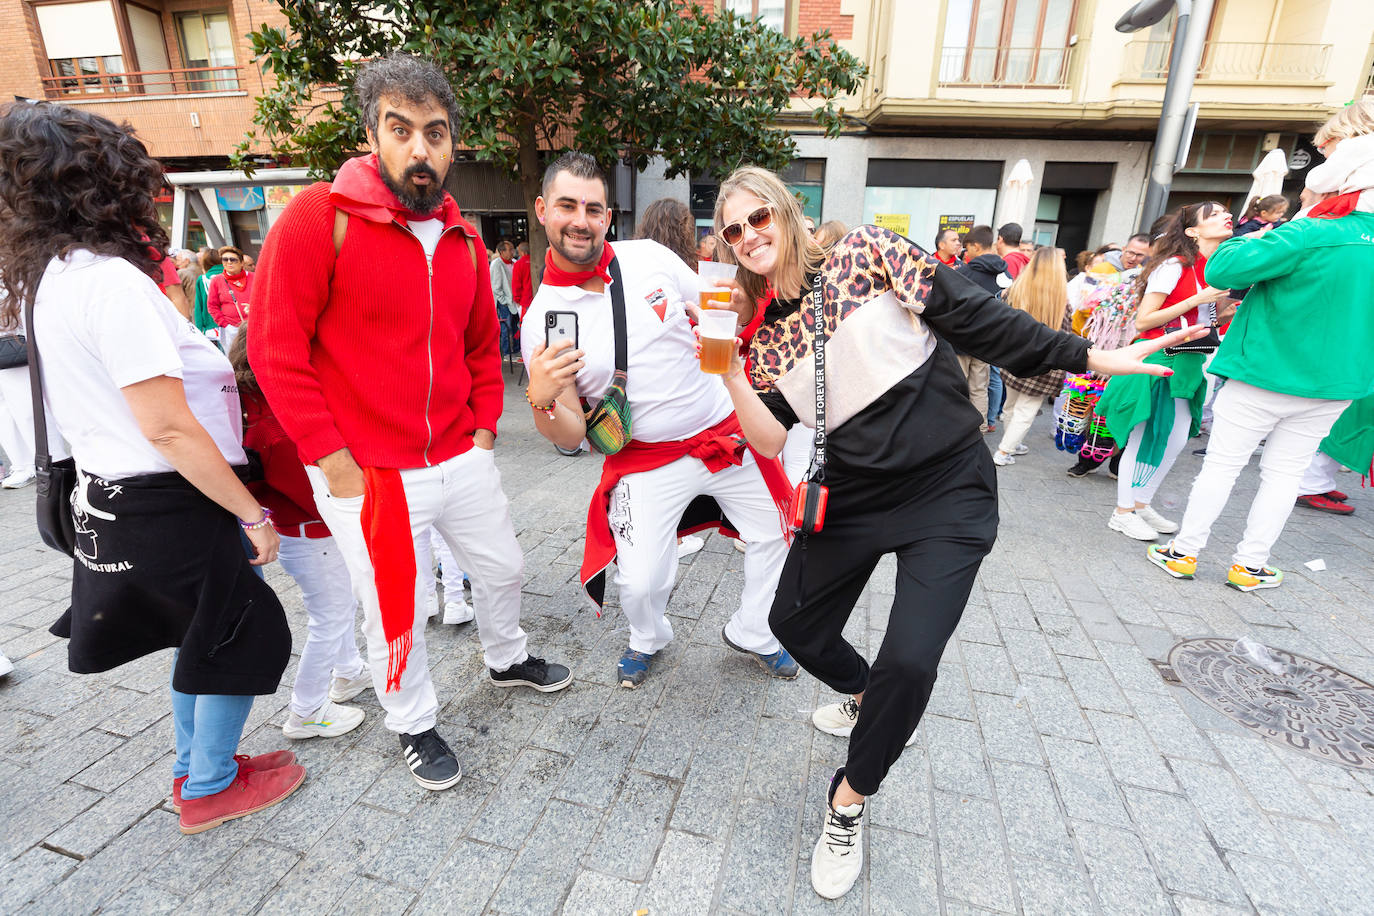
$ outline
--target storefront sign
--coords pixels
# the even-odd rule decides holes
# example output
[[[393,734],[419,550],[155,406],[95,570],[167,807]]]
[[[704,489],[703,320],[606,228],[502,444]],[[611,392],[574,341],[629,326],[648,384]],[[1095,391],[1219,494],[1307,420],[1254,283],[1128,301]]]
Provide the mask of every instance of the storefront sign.
[[[972,215],[940,215],[938,225],[938,232],[942,233],[948,229],[955,229],[961,240],[974,225],[976,218]]]
[[[230,212],[241,211],[254,211],[264,208],[265,202],[262,187],[223,188],[215,192],[220,208]]]
[[[910,214],[874,214],[873,224],[878,227],[892,231],[904,236],[909,236],[910,224]]]

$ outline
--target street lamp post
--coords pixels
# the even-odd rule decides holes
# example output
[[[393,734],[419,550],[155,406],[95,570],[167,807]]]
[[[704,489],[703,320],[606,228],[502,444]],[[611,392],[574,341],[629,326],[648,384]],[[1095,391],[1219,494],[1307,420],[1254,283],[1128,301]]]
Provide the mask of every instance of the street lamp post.
[[[1215,0],[1141,0],[1121,17],[1115,27],[1119,32],[1131,33],[1158,23],[1176,5],[1178,10],[1168,72],[1139,230],[1143,232],[1164,212],[1181,144],[1193,86]]]

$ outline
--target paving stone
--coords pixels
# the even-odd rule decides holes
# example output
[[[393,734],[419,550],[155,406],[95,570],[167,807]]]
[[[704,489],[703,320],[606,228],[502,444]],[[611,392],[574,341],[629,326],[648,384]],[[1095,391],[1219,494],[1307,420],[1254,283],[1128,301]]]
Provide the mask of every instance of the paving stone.
[[[1024,678],[1025,675],[1038,675],[1054,678],[1063,677],[1060,666],[1044,635],[1037,630],[1025,630],[1003,627],[1001,631],[1005,646],[1015,671]]]
[[[1087,737],[1088,728],[1077,702],[1066,681],[1026,674],[1021,679],[1023,701],[1028,705],[1033,719],[1040,734],[1082,740]]]
[[[743,797],[742,788],[749,758],[749,748],[738,744],[711,741],[700,743],[692,757],[678,799],[672,811],[671,828],[722,839],[726,837],[729,825],[720,817],[721,799]]]
[[[1086,874],[1076,865],[1013,857],[1013,867],[1022,913],[1026,916],[1059,916],[1066,913],[1092,913],[1095,908],[1093,895]]]
[[[1154,747],[1141,724],[1133,718],[1089,709],[1085,714],[1091,724],[1099,746],[1103,750],[1113,774],[1119,782],[1169,792],[1178,792],[1178,784],[1167,767],[1163,758]]]
[[[1005,649],[997,645],[985,645],[977,643],[965,643],[961,648],[967,672],[968,679],[973,691],[1011,696],[1015,693],[1018,682]]]
[[[1054,652],[1061,656],[1067,655],[1076,657],[1094,659],[1098,658],[1098,653],[1092,641],[1084,631],[1084,625],[1077,616],[1042,613],[1037,613],[1036,617],[1041,629]]]
[[[719,844],[709,839],[669,830],[665,837],[643,897],[643,902],[651,912],[691,914],[707,914],[711,911],[716,882],[721,865],[723,850]]]
[[[920,725],[930,762],[932,779],[936,789],[988,799],[993,795],[978,729],[972,723],[927,715]]]
[[[994,645],[1001,645],[1001,640],[990,608],[985,604],[970,602],[966,607],[956,631],[958,637],[961,641]]]
[[[868,823],[878,826],[884,826],[907,833],[929,836],[931,832],[931,786],[930,767],[925,748],[918,744],[904,749],[900,758],[889,771],[878,793],[868,800],[865,815]],[[828,781],[820,780],[827,785]]]
[[[72,781],[103,792],[112,792],[125,782],[143,771],[174,748],[170,716],[128,740],[73,777]]]
[[[610,874],[639,882],[647,877],[671,813],[678,785],[663,778],[632,772],[610,812],[601,836],[584,857],[585,863]]]
[[[35,910],[47,914],[84,914],[104,905],[130,883],[141,884],[144,880],[141,874],[148,864],[156,861],[181,838],[178,827],[179,818],[171,812],[158,809],[139,820],[92,857],[80,863],[73,862],[77,867],[65,880],[46,891],[36,903]],[[180,894],[171,897],[179,906]]]
[[[1272,749],[1256,736],[1242,737],[1214,733],[1210,735],[1211,741],[1223,754],[1226,761],[1241,780],[1249,792],[1265,810],[1302,818],[1323,818],[1325,813],[1316,800],[1283,765]]]
[[[159,806],[169,797],[171,788],[169,773],[163,766],[155,764],[76,817],[46,839],[49,846],[77,855],[88,858],[151,810]]]
[[[1097,746],[1075,741],[1046,737],[1043,741],[1051,772],[1067,815],[1072,818],[1126,827],[1130,823],[1114,782],[1100,750]]]
[[[1024,595],[995,591],[989,591],[988,601],[995,621],[1005,642],[1007,628],[1016,628],[1029,631],[1035,630],[1037,626],[1028,600]],[[984,577],[980,574],[980,580]],[[984,569],[987,565],[985,560]]]
[[[1202,900],[1180,894],[1173,894],[1171,898],[1180,916],[1237,916],[1251,912],[1248,907],[1244,909],[1219,903],[1211,900]]]
[[[1077,856],[1065,826],[1064,820],[1049,773],[1040,768],[998,761],[993,761],[991,765],[997,792],[997,799],[1006,833],[1008,847],[1014,857],[1033,857],[1071,864],[1077,863]]]
[[[721,868],[719,902],[721,906],[750,913],[769,914],[787,913],[787,897],[785,890],[792,880],[798,841],[798,811],[795,805],[780,805],[761,799],[745,799],[739,806],[738,815]],[[771,892],[760,893],[763,888]]]
[[[0,862],[15,858],[23,852],[100,800],[102,796],[98,792],[65,782],[35,796],[26,806],[23,816],[19,818],[10,817],[4,831],[0,833]]]
[[[1213,747],[1173,695],[1135,692],[1130,696],[1136,719],[1142,724],[1157,749],[1169,757],[1180,757],[1213,763],[1219,759]]]
[[[1178,796],[1128,786],[1123,788],[1128,807],[1166,887],[1197,897],[1234,904],[1243,903],[1245,898],[1188,803]]]
[[[1170,766],[1184,787],[1189,798],[1215,842],[1225,849],[1275,859],[1285,859],[1289,853],[1269,821],[1232,775],[1223,768],[1190,761],[1176,760]]]
[[[869,849],[867,867],[869,886],[868,911],[875,914],[890,913],[935,915],[939,913],[939,897],[934,846],[930,840],[883,828],[873,828],[866,837]]]
[[[1131,714],[1131,708],[1115,683],[1107,666],[1101,661],[1062,655],[1059,662],[1081,707],[1126,715]]]
[[[241,848],[223,864],[223,868],[182,905],[181,912],[215,914],[222,913],[226,901],[235,901],[234,906],[250,912],[270,893],[274,885],[293,868],[300,858],[299,853],[273,846],[254,842]]]
[[[0,864],[0,900],[4,901],[5,908],[13,911],[41,897],[49,887],[59,882],[79,864],[77,860],[41,847],[34,847],[14,860]]]
[[[331,916],[389,916],[404,913],[417,896],[411,891],[367,877],[357,877],[340,897],[336,906],[329,912]]]
[[[1293,853],[1292,861],[1303,868],[1326,901],[1331,912],[1346,913],[1361,912],[1368,909],[1369,901],[1374,898],[1374,871],[1369,868],[1369,849],[1354,844],[1349,836],[1338,830],[1311,822],[1283,818],[1276,820],[1276,827]]]
[[[1172,908],[1158,881],[1151,863],[1140,840],[1134,833],[1098,824],[1079,823],[1074,825],[1073,832],[1087,866],[1091,882],[1103,912],[1109,914],[1171,914]]]
[[[184,902],[183,898],[163,888],[153,885],[133,884],[111,903],[101,908],[101,914],[118,914],[118,916],[149,916],[149,914],[174,913],[180,910]]]
[[[750,758],[744,784],[745,796],[764,798],[781,804],[796,798],[802,789],[805,778],[806,751],[814,728],[810,723],[764,718],[760,723]]]
[[[549,799],[569,769],[567,757],[531,748],[521,752],[511,770],[490,796],[473,824],[468,828],[468,835],[474,839],[518,849],[534,826]]]
[[[526,914],[555,913],[573,880],[583,853],[596,834],[602,815],[601,809],[581,806],[555,799],[548,804],[539,823],[515,859],[491,901],[492,906],[503,912]]]
[[[580,873],[567,897],[562,912],[566,916],[606,916],[610,914],[627,914],[633,912],[634,902],[641,890],[642,885],[589,870],[585,870]]]
[[[991,758],[1038,765],[1043,764],[1044,758],[1029,712],[1028,704],[1024,699],[1019,704],[1010,696],[975,692],[974,696],[986,752]]]
[[[1289,916],[1314,916],[1329,912],[1324,898],[1309,881],[1304,871],[1292,862],[1253,857],[1237,853],[1227,853],[1227,861],[1246,893],[1250,904],[1262,913]]]
[[[445,916],[476,916],[485,912],[490,897],[516,854],[511,850],[464,839],[456,844],[435,875],[432,883],[418,898],[411,912],[441,914]]]
[[[637,746],[641,733],[640,727],[609,720],[603,720],[595,726],[567,767],[565,775],[555,794],[564,800],[601,807],[608,805],[615,796],[625,777],[626,767]]]
[[[429,792],[423,802],[405,817],[379,852],[368,862],[360,863],[360,873],[416,890],[423,888],[474,816],[494,789],[491,784],[466,776],[453,787],[442,792]]]
[[[315,775],[308,770],[306,780],[288,802],[278,806],[265,833],[276,844],[303,852],[313,846],[383,772],[396,766],[396,761],[368,753],[353,753],[349,758],[347,767]]]
[[[989,801],[935,792],[936,829],[942,885],[947,894],[968,902],[1001,911],[1011,912],[1016,909],[1011,888],[1011,872],[1002,843],[1002,832],[997,822],[996,807]]]

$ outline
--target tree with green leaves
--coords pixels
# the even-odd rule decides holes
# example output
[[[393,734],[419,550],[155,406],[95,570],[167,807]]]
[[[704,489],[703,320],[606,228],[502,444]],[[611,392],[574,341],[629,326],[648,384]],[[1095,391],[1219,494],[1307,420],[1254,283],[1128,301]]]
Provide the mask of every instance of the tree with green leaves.
[[[237,164],[245,168],[262,144],[325,177],[366,142],[362,120],[350,88],[359,63],[398,49],[435,61],[448,76],[464,114],[454,128],[455,143],[492,162],[521,187],[531,230],[530,245],[538,269],[547,241],[532,212],[540,189],[542,155],[576,147],[607,165],[621,159],[641,171],[656,154],[666,159],[668,176],[719,172],[746,163],[781,169],[794,157],[792,134],[777,120],[795,98],[812,106],[811,117],[830,136],[839,134],[845,119],[837,98],[857,90],[866,74],[864,63],[838,46],[827,31],[793,39],[756,21],[701,6],[693,0],[277,0],[288,19],[284,27],[266,26],[251,34],[256,59],[276,77],[276,85],[256,101],[255,132],[237,149]]]

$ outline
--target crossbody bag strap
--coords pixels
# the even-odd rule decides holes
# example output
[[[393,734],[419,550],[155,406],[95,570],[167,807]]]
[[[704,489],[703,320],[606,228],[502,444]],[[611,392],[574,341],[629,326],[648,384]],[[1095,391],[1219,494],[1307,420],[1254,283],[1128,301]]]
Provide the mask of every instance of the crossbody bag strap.
[[[627,349],[626,308],[623,285],[617,258],[613,257],[608,268],[612,280],[610,292],[612,301],[613,323],[615,342],[615,370],[622,372],[627,371]]]
[[[35,440],[35,467],[39,494],[43,496],[47,492],[52,461],[46,424],[46,412],[44,403],[40,361],[34,325],[34,304],[31,298],[25,305],[25,332],[34,420]]]
[[[826,460],[826,441],[825,362],[824,353],[827,335],[824,322],[822,279],[822,274],[818,271],[813,280],[811,303],[813,314],[813,340],[816,418],[812,458],[805,479],[819,482],[824,480],[824,467]]]

